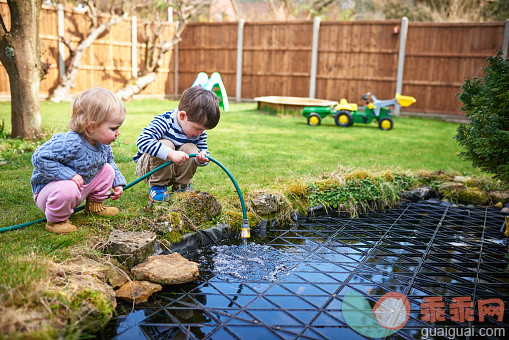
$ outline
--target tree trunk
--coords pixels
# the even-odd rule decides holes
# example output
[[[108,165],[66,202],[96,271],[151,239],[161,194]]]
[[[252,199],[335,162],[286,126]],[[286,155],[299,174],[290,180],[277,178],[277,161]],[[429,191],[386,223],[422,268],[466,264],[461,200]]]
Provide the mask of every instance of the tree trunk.
[[[11,95],[11,106],[12,138],[18,137],[30,139],[37,138],[42,132],[39,99],[39,87],[41,79],[40,45],[39,34],[39,16],[42,5],[42,0],[9,0],[8,4],[11,16],[11,31],[7,32],[2,18],[0,30],[0,48],[4,53],[0,53],[0,58],[9,76]]]
[[[128,84],[127,84],[116,93],[122,100],[129,100],[134,95],[140,92],[156,79],[156,72],[151,72],[136,78],[131,79]]]

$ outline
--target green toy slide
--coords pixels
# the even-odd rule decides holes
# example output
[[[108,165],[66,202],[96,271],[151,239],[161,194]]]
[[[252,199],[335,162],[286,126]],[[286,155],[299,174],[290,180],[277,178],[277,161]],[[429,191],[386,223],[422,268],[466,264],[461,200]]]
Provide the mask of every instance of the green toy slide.
[[[220,74],[217,72],[212,73],[210,79],[205,72],[200,72],[196,78],[192,86],[201,86],[206,89],[215,92],[218,97],[219,101],[219,105],[225,110],[223,111],[229,111],[229,105],[226,90],[222,81]]]

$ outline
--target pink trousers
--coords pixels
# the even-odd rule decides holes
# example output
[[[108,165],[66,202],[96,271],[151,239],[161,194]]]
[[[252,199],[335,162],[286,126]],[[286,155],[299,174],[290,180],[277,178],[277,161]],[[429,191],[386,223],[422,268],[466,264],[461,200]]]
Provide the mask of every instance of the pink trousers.
[[[96,202],[104,202],[108,197],[114,180],[115,174],[113,169],[110,164],[105,164],[91,182],[84,185],[80,190],[74,181],[70,180],[55,181],[48,184],[37,194],[34,194],[34,200],[37,205],[45,214],[48,222],[54,223],[64,221],[73,213],[75,208],[79,206],[85,199]]]

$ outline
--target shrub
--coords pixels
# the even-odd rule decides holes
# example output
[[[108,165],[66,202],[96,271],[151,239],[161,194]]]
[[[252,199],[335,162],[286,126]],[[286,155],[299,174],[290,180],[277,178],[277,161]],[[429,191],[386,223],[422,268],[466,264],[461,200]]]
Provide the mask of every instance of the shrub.
[[[469,123],[459,125],[455,138],[464,150],[459,156],[471,161],[474,166],[493,174],[504,182],[509,183],[509,61],[501,57],[501,51],[495,56],[488,58],[488,66],[484,68],[485,74],[484,78],[474,78],[466,81],[461,87],[462,91],[459,95],[459,100],[465,105],[461,108],[465,113]]]

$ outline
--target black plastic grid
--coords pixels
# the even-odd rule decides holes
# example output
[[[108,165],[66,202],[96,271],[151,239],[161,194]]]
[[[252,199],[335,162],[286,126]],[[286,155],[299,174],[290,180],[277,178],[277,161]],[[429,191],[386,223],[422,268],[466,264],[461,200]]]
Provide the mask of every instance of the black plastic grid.
[[[296,225],[273,228],[263,242],[286,255],[287,271],[272,281],[260,279],[248,281],[214,275],[210,250],[204,249],[199,258],[206,256],[208,263],[201,263],[199,280],[185,285],[167,287],[144,304],[137,305],[135,313],[117,318],[102,334],[103,338],[132,339],[146,338],[151,339],[308,339],[365,338],[349,328],[342,314],[342,300],[347,291],[360,292],[372,305],[387,292],[402,292],[411,303],[411,313],[405,327],[389,338],[420,339],[422,328],[455,327],[471,327],[476,332],[480,326],[503,328],[509,333],[509,314],[506,307],[502,322],[488,316],[482,324],[476,321],[462,323],[451,321],[448,315],[446,321],[433,323],[422,321],[421,306],[423,297],[442,296],[446,308],[455,296],[470,296],[475,304],[478,299],[499,298],[509,307],[509,279],[508,262],[505,257],[507,248],[501,228],[504,216],[499,209],[456,207],[429,201],[409,204],[400,208],[373,213],[353,219],[336,215],[319,216],[297,221]]]

